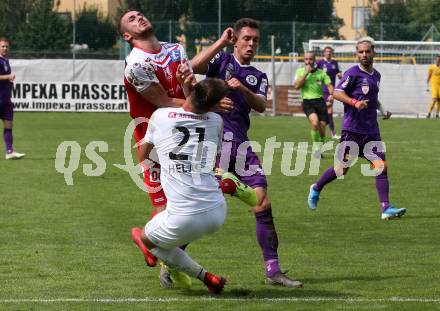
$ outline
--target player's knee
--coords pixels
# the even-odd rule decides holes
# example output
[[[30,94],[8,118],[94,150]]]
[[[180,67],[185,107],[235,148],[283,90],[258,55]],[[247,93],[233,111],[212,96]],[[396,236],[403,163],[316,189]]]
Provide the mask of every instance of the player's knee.
[[[253,211],[256,212],[260,212],[266,210],[268,210],[272,208],[271,203],[267,196],[268,195],[265,195],[259,200],[259,204],[253,208]]]
[[[157,246],[151,242],[148,238],[145,233],[145,226],[142,230],[140,237],[142,242],[143,242],[143,244],[149,249],[151,249]]]
[[[341,165],[336,165],[334,168],[335,174],[338,176],[346,175],[349,169],[349,167],[345,167]]]
[[[387,166],[386,161],[379,159],[381,160],[375,160],[370,163],[370,167],[376,172],[376,176],[386,176],[387,174]]]

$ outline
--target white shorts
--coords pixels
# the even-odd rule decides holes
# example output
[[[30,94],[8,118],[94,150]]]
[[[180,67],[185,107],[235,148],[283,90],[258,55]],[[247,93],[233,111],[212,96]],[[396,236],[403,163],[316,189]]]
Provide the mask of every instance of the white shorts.
[[[169,249],[187,244],[198,239],[207,234],[210,234],[218,231],[223,224],[226,216],[226,204],[221,204],[220,206],[205,212],[192,215],[180,215],[170,214],[167,209],[166,209],[158,214],[145,225],[145,233],[150,241],[159,247]]]

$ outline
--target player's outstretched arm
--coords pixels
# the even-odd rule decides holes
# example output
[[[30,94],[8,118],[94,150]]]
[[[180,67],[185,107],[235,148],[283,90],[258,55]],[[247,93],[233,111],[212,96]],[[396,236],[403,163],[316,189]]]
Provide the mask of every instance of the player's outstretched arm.
[[[326,84],[329,94],[328,100],[326,101],[333,101],[334,97],[333,95],[334,93],[334,88],[332,84],[330,83],[328,84]]]
[[[393,114],[389,111],[387,110],[386,112],[382,104],[378,100],[376,109],[379,110],[383,117],[383,120],[391,119],[390,118],[392,115]]]
[[[12,82],[15,80],[15,74],[9,74],[7,75],[0,75],[0,80],[8,80]]]
[[[180,84],[183,90],[185,97],[188,97],[193,87],[197,82],[197,81],[192,70],[189,66],[188,63],[184,62],[186,63],[179,64],[176,74],[176,78]]]
[[[152,165],[153,164],[154,166],[154,160],[150,159],[149,156],[154,147],[154,145],[150,143],[148,143],[143,140],[139,143],[143,143],[139,146],[139,159],[144,171],[148,170]]]
[[[230,27],[223,31],[223,33],[219,39],[207,48],[200,53],[195,56],[191,61],[191,65],[195,73],[200,74],[205,74],[208,70],[208,64],[211,59],[220,51],[225,47],[234,43],[234,30]]]
[[[184,99],[174,98],[169,97],[164,89],[160,84],[156,83],[152,83],[149,87],[139,93],[146,99],[146,100],[158,107],[180,107],[184,104]]]

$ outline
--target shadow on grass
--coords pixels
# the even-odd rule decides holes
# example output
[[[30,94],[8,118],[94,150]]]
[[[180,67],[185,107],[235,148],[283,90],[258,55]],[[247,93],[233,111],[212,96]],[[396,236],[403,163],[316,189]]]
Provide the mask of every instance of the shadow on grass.
[[[45,157],[31,156],[27,155],[22,159],[20,160],[24,161],[28,160],[41,161],[46,161],[51,160],[49,161],[53,161],[57,158],[54,156]]]
[[[423,219],[429,219],[440,218],[440,215],[436,214],[431,214],[433,215],[414,215],[408,216],[405,218],[412,219],[416,219],[414,220]]]
[[[336,277],[310,278],[303,279],[304,284],[310,284],[331,283],[345,281],[364,281],[368,282],[381,281],[393,279],[404,278],[409,278],[413,276],[409,275],[405,275],[387,276],[379,276],[381,275],[374,276],[370,276],[360,275],[358,276],[340,276]]]
[[[183,290],[181,291],[182,295],[190,297],[208,297],[228,299],[241,299],[245,300],[260,299],[301,298],[325,297],[332,298],[343,298],[352,297],[352,294],[330,291],[300,289],[295,288],[273,287],[267,287],[263,288],[252,289],[246,288],[237,288],[228,290],[227,287],[221,295],[214,295],[207,293],[205,289]]]

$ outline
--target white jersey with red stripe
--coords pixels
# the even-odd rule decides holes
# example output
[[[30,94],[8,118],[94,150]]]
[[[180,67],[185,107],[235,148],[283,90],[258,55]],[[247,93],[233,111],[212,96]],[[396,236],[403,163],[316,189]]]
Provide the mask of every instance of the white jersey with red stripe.
[[[160,83],[170,98],[184,98],[183,90],[175,76],[178,65],[184,61],[188,61],[186,53],[182,45],[175,43],[160,42],[160,51],[147,51],[134,47],[126,59],[124,83],[128,96],[130,107],[130,115],[132,118],[143,117],[150,117],[157,107],[154,103],[148,101],[140,94],[153,83]]]
[[[171,107],[157,109],[152,116],[145,137],[145,141],[154,145],[158,156],[158,161],[161,165],[161,184],[168,200],[167,209],[170,213],[177,215],[191,215],[205,212],[218,207],[224,204],[224,197],[219,189],[219,185],[214,173],[216,157],[220,150],[223,125],[222,119],[218,114],[211,112],[197,114],[186,111],[182,108],[175,108]]]

